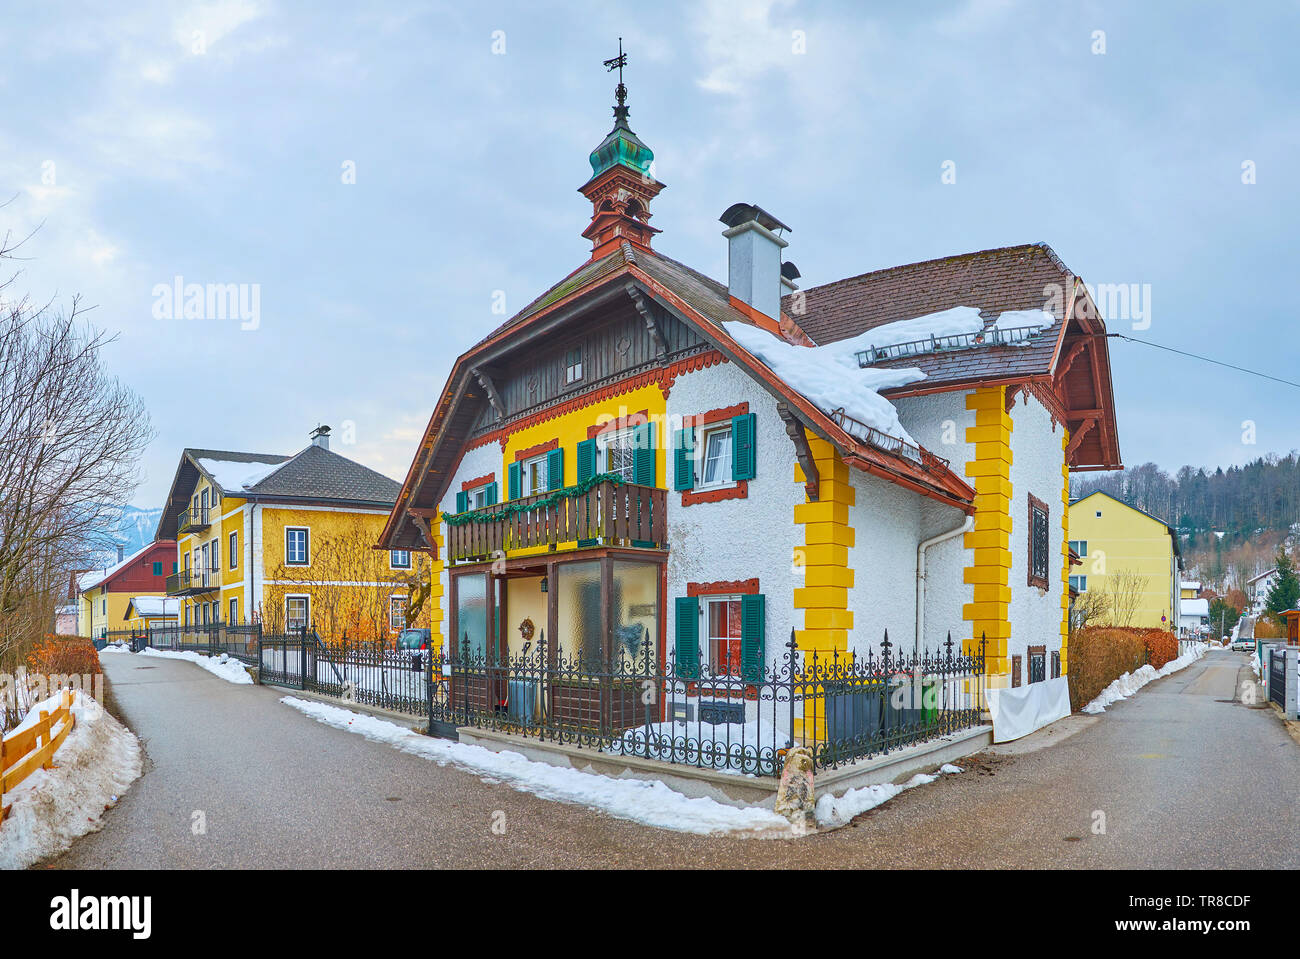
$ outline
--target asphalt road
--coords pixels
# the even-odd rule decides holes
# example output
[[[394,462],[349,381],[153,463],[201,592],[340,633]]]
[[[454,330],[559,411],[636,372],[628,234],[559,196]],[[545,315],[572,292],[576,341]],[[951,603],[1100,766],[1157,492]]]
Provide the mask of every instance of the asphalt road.
[[[146,771],[108,815],[105,829],[84,838],[52,864],[59,868],[642,867],[975,867],[1151,868],[1300,867],[1300,827],[1292,811],[1300,774],[1300,748],[1270,711],[1232,702],[1245,656],[1217,650],[1196,665],[1151,685],[1098,718],[1077,716],[970,761],[968,771],[910,791],[838,831],[782,842],[699,837],[631,824],[578,806],[552,803],[318,723],[277,701],[283,693],[269,687],[233,686],[184,661],[128,656],[104,657],[119,709],[146,747]],[[201,835],[191,829],[197,812],[206,820]],[[491,828],[505,814],[503,835]]]

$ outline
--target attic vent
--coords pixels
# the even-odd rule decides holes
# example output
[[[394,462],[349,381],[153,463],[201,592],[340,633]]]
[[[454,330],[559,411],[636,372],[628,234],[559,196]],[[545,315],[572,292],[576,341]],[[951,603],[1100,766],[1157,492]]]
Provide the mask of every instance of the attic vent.
[[[880,347],[870,346],[865,350],[857,351],[855,355],[860,367],[865,367],[888,360],[917,355],[993,346],[1009,346],[1027,344],[1044,330],[1039,324],[1012,328],[994,328],[967,333],[942,336],[931,336],[923,339]]]

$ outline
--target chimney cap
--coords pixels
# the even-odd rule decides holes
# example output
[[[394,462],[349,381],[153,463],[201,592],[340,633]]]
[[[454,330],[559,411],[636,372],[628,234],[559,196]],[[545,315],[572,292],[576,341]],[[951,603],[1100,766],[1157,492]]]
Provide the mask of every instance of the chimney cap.
[[[791,281],[800,278],[801,274],[793,262],[788,261],[781,264],[781,274],[784,279]]]
[[[746,203],[735,203],[726,209],[718,219],[729,227],[735,227],[750,221],[757,221],[759,225],[770,231],[782,230],[793,231],[790,227],[757,205]]]
[[[331,428],[327,425],[319,425],[311,432],[310,436],[314,438],[321,435],[327,435],[331,432]]]

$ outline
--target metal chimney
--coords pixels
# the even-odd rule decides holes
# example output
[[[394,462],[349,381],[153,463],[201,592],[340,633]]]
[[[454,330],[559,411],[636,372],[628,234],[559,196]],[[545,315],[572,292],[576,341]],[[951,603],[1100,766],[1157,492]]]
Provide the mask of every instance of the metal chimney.
[[[728,228],[722,235],[728,239],[728,285],[730,295],[775,321],[780,321],[780,300],[783,292],[782,251],[789,243],[777,233],[791,228],[754,204],[738,203],[728,208],[719,218]]]
[[[310,434],[312,445],[328,450],[329,448],[329,435],[331,431],[330,427],[326,425],[320,425]]]

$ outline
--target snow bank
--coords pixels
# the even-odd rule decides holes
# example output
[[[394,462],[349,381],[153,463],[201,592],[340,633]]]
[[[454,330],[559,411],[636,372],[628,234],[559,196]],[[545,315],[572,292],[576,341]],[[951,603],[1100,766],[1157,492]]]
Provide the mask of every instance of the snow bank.
[[[903,784],[885,783],[850,789],[838,798],[826,793],[817,799],[816,815],[818,826],[835,827],[844,825],[863,812],[878,806],[906,790],[934,782],[942,774],[954,774],[963,772],[963,768],[952,764],[944,764],[936,774],[919,773]]]
[[[235,684],[252,684],[253,681],[246,668],[240,661],[231,658],[224,653],[215,658],[189,651],[169,651],[159,650],[149,647],[142,651],[137,655],[186,660],[197,665],[226,681]]]
[[[76,838],[103,827],[102,815],[142,772],[142,756],[137,738],[89,697],[77,692],[74,701],[75,727],[54,755],[55,769],[36,771],[11,792],[5,794],[5,801],[12,806],[10,815],[0,826],[0,869],[24,868],[39,860],[67,849]],[[37,720],[41,707],[51,711],[58,703],[57,695],[34,707],[22,726]]]
[[[1126,673],[1110,684],[1092,701],[1082,708],[1082,712],[1096,714],[1104,712],[1106,707],[1135,693],[1150,682],[1185,668],[1203,656],[1208,648],[1208,643],[1194,643],[1188,652],[1169,662],[1159,670],[1149,665],[1145,665],[1131,673]]]
[[[533,761],[512,751],[497,752],[478,746],[432,738],[387,721],[325,704],[285,696],[280,701],[323,723],[352,732],[443,765],[450,764],[480,776],[546,799],[583,805],[619,818],[670,830],[707,835],[722,835],[745,838],[789,838],[793,833],[790,821],[770,810],[758,807],[737,808],[708,798],[689,798],[660,782],[619,779]]]

